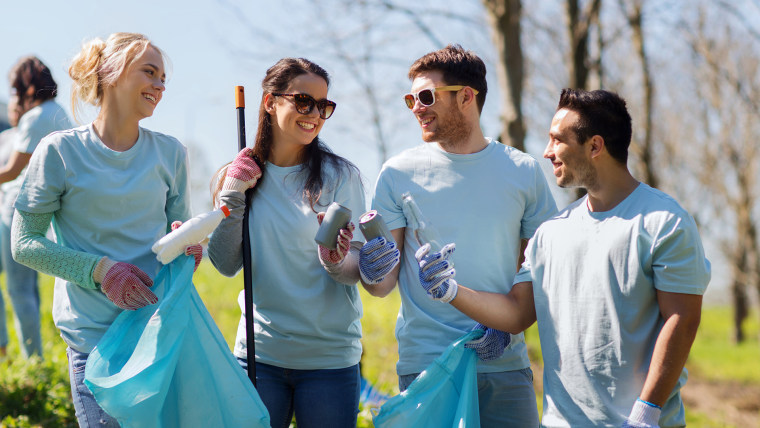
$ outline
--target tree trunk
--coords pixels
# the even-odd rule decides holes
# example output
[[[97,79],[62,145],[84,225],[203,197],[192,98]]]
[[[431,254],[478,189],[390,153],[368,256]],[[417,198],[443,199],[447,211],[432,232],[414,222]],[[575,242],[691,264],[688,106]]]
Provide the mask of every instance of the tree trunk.
[[[588,79],[594,61],[590,59],[589,44],[590,30],[593,22],[598,20],[599,12],[601,5],[601,0],[591,0],[586,5],[585,11],[581,10],[580,0],[567,0],[565,4],[566,5],[567,27],[570,42],[569,81],[569,87],[575,89],[587,89]],[[582,188],[576,188],[576,198],[582,197],[586,194],[586,190]]]
[[[521,44],[521,21],[522,9],[521,0],[482,0],[487,13],[492,30],[492,37],[500,59],[497,64],[497,74],[501,96],[500,103],[502,114],[502,129],[500,137],[500,141],[525,152],[525,143],[526,129],[522,109],[522,97],[524,74],[524,59]]]
[[[633,33],[633,44],[639,58],[641,67],[642,79],[644,120],[643,137],[640,144],[641,148],[640,158],[644,181],[649,185],[655,188],[659,186],[659,180],[655,169],[652,142],[653,110],[653,83],[649,67],[649,62],[645,47],[645,40],[643,32],[642,17],[642,1],[635,1],[633,4],[633,10],[629,12],[627,10],[628,21]],[[622,0],[620,6],[625,7]]]

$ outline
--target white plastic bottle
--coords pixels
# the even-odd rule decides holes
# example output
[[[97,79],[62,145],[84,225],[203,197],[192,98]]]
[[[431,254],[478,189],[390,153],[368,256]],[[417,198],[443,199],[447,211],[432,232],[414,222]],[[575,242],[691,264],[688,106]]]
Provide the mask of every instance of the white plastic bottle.
[[[409,192],[402,194],[402,210],[407,220],[407,226],[413,229],[416,240],[420,246],[428,242],[431,246],[430,254],[442,250],[442,240],[436,229],[432,225],[424,216]]]
[[[186,221],[180,227],[166,235],[154,244],[151,249],[157,255],[157,259],[163,264],[167,264],[173,261],[177,257],[182,254],[187,246],[198,244],[210,234],[220,223],[225,218],[230,214],[229,209],[225,206],[221,206],[220,208],[213,211],[201,214]]]

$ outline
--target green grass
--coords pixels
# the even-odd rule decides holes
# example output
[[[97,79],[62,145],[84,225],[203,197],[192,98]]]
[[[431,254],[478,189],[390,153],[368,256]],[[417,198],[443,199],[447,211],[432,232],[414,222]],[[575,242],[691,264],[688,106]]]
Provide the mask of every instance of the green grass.
[[[736,345],[733,340],[733,314],[731,308],[725,307],[704,309],[696,341],[691,350],[687,367],[693,375],[710,380],[728,380],[740,383],[747,383],[760,384],[760,322],[757,311],[751,311],[749,317],[745,322],[745,333],[746,339],[743,343]]]
[[[12,322],[10,305],[6,297],[7,317],[10,338],[8,359],[0,364],[0,427],[74,427],[73,411],[68,394],[68,379],[65,346],[53,324],[50,312],[52,303],[53,279],[43,275],[41,279],[42,319],[45,362],[21,362]],[[736,347],[732,342],[732,317],[730,308],[704,308],[699,332],[687,365],[693,377],[755,385],[760,385],[760,345],[758,341],[760,330],[757,311],[752,311],[746,326],[747,342]],[[363,327],[363,341],[365,352],[362,359],[363,375],[390,396],[398,393],[396,372],[397,350],[394,330],[400,299],[397,291],[383,299],[372,297],[362,289],[361,294],[364,308]],[[231,348],[240,318],[237,297],[242,287],[242,274],[230,279],[216,272],[208,260],[204,260],[194,278],[194,284]],[[687,424],[691,427],[727,426],[713,416],[702,414],[687,408]],[[531,360],[540,366],[541,358],[537,329],[534,324],[525,334]],[[371,417],[365,408],[360,415],[359,427],[371,427]],[[541,405],[541,391],[537,390],[539,412]],[[0,284],[5,284],[4,279],[0,275]]]

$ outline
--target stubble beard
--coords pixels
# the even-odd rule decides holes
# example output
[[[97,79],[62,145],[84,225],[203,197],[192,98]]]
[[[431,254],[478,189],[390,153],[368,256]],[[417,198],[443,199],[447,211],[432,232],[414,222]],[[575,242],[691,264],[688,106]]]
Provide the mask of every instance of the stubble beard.
[[[562,188],[585,188],[583,189],[595,188],[597,184],[597,179],[596,172],[590,162],[579,159],[575,162],[579,165],[572,171],[566,168],[564,175],[557,180],[557,185]],[[564,167],[568,167],[566,163]]]
[[[427,142],[437,142],[445,151],[454,151],[461,146],[465,145],[471,133],[471,130],[462,112],[453,104],[448,111],[446,117],[437,116],[438,125],[438,129],[426,136],[423,131],[423,140]]]

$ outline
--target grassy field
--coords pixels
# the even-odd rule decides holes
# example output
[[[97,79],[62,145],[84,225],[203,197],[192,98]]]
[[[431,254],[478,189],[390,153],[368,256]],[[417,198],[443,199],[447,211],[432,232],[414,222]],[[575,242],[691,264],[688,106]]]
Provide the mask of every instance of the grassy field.
[[[68,396],[65,347],[53,325],[50,313],[52,298],[52,278],[42,275],[40,294],[42,298],[42,315],[45,362],[20,362],[10,312],[7,317],[10,331],[9,358],[0,364],[0,427],[26,427],[30,426],[61,427],[76,426]],[[733,345],[731,339],[731,311],[727,308],[706,308],[703,312],[702,324],[687,366],[693,378],[720,384],[726,383],[738,388],[760,388],[760,345],[758,339],[760,332],[757,311],[752,312],[746,331],[749,341],[739,346]],[[397,360],[397,348],[393,332],[400,301],[397,291],[383,299],[375,298],[362,291],[364,310],[363,324],[365,353],[362,360],[363,375],[390,396],[398,393],[395,365]],[[194,278],[194,282],[205,303],[231,347],[240,315],[237,305],[237,296],[242,286],[242,275],[232,278],[226,278],[217,273],[208,261],[204,260]],[[690,427],[727,427],[738,426],[726,423],[721,415],[687,407],[687,422]],[[539,370],[541,362],[537,330],[534,325],[526,334],[531,358]],[[371,426],[369,412],[364,410],[359,426]],[[541,405],[541,392],[539,388],[537,395]],[[6,308],[10,311],[10,305],[6,297]],[[15,417],[26,412],[29,416]]]

